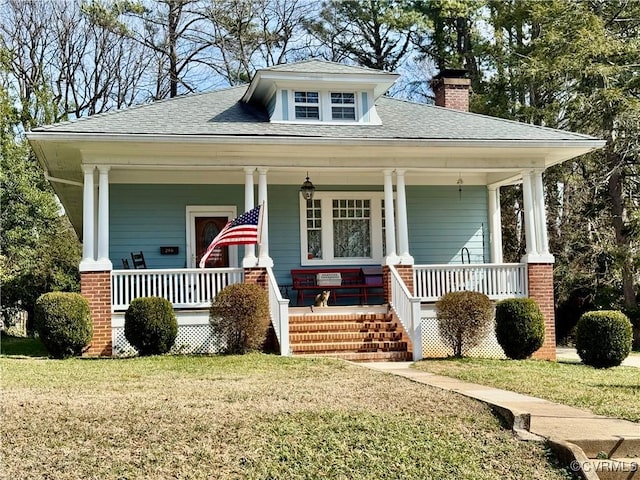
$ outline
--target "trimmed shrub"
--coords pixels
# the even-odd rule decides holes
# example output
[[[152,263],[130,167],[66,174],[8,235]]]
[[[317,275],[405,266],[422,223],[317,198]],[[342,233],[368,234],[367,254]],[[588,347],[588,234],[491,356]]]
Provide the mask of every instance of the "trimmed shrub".
[[[630,321],[621,311],[592,311],[582,315],[576,327],[576,344],[577,352],[584,364],[599,368],[607,368],[620,365],[629,354],[631,350],[632,338],[632,326]]]
[[[88,301],[78,293],[60,292],[52,292],[41,295],[37,300],[35,307],[35,326],[41,340],[50,355],[55,358],[66,358],[81,355],[91,341],[93,333],[93,328]]]
[[[497,303],[495,316],[496,322],[495,326],[496,338],[508,358],[515,359],[524,359],[529,357],[543,345],[545,333],[544,317],[537,303],[532,298],[514,298],[503,300]]]
[[[124,326],[125,336],[129,343],[136,348],[141,356],[169,353],[176,339],[178,327],[174,309],[169,301],[160,297],[141,297],[132,300],[125,314],[125,322]]]
[[[267,293],[263,288],[255,284],[232,284],[220,291],[213,301],[210,311],[210,322],[213,328],[222,337],[225,344],[224,353],[240,354],[259,349],[264,345],[270,323],[269,303]]]
[[[482,293],[470,291],[449,292],[442,296],[440,300],[436,302],[436,311],[440,336],[445,344],[452,348],[454,356],[461,357],[465,352],[481,343],[489,332],[492,325],[493,315],[493,307],[489,298]]]

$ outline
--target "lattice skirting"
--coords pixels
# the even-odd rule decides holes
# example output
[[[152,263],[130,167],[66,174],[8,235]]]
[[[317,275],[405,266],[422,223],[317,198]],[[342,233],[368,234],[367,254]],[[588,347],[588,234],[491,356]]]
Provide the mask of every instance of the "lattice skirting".
[[[177,354],[213,354],[221,352],[224,346],[223,340],[214,332],[209,323],[208,316],[208,312],[204,314],[197,312],[189,312],[181,314],[181,312],[176,312],[178,323],[178,333],[173,347],[170,353]],[[127,356],[136,355],[136,351],[125,338],[124,329],[124,321],[123,316],[115,314],[112,321],[113,356]]]
[[[439,334],[437,321],[434,309],[422,310],[421,326],[423,358],[442,358],[452,356],[453,352],[451,348],[442,342]],[[506,358],[503,351],[496,338],[495,333],[494,326],[492,325],[489,333],[481,344],[464,353],[466,356],[484,358],[497,358],[502,359]]]

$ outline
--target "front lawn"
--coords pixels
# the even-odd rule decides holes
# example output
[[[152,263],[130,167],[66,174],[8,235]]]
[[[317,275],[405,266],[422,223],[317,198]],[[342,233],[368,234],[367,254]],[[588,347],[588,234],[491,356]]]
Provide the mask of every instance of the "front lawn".
[[[92,478],[287,479],[306,478],[349,479],[563,479],[568,473],[555,467],[543,445],[519,441],[507,431],[482,403],[393,376],[332,360],[294,359],[255,354],[241,357],[155,357],[112,360],[1,358],[3,418],[0,450],[5,478]]]
[[[438,374],[457,378],[466,381],[513,391],[538,397],[576,407],[590,410],[595,413],[640,422],[640,369],[633,367],[616,367],[609,369],[598,369],[571,362],[566,363],[529,360],[517,361],[513,360],[465,359],[427,360],[416,363],[415,368]]]
[[[35,357],[47,357],[48,353],[41,341],[39,339],[31,337],[15,337],[2,333],[0,336],[0,355],[21,355]]]

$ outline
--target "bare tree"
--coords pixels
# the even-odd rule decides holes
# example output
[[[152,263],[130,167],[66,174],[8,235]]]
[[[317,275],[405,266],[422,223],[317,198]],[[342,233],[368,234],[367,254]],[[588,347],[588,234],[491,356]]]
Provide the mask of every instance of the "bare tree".
[[[26,130],[40,124],[53,122],[70,117],[78,117],[102,112],[115,107],[127,106],[139,101],[139,89],[146,66],[140,49],[131,41],[98,28],[88,22],[75,3],[58,0],[5,0],[0,6],[3,21],[0,25],[0,45],[9,58],[11,76],[10,85],[21,104],[21,124]]]
[[[232,85],[248,81],[257,68],[284,63],[291,56],[297,59],[308,56],[308,51],[305,39],[306,32],[303,26],[308,16],[316,10],[315,2],[307,0],[216,0],[203,10],[203,15],[208,21],[209,30],[203,34],[202,40],[210,45],[212,53],[210,63],[211,67]]]

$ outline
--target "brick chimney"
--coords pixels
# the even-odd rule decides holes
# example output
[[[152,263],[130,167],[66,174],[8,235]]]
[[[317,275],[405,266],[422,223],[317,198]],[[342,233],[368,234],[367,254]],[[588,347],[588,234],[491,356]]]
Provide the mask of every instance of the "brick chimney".
[[[433,78],[431,82],[431,86],[435,96],[435,102],[436,106],[448,108],[463,111],[469,111],[470,78],[466,78],[467,71],[458,69],[445,69]]]

